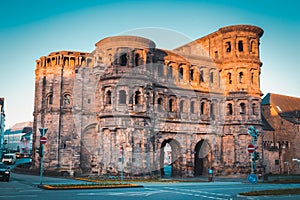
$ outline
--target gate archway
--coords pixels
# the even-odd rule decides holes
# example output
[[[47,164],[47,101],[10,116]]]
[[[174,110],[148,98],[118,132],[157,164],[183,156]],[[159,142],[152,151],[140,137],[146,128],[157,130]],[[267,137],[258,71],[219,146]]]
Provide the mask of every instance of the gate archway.
[[[160,163],[161,175],[163,176],[176,177],[181,176],[182,158],[181,152],[181,148],[179,142],[173,139],[167,139],[169,140],[164,140],[162,143],[160,152]],[[169,148],[169,150],[166,150],[166,148]]]
[[[194,152],[195,152],[194,161],[194,176],[196,176],[207,175],[208,169],[211,168],[211,148],[209,144],[206,140],[201,140],[196,144]]]

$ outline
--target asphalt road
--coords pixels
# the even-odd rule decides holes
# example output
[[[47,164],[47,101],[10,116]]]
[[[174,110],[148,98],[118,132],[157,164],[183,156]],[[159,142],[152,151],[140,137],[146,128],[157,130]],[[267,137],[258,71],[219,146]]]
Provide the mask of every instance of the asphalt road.
[[[237,194],[240,192],[280,188],[287,188],[300,187],[300,184],[264,184],[260,183],[255,185],[249,183],[237,181],[238,182],[227,182],[191,183],[138,183],[144,186],[143,188],[111,189],[60,190],[46,190],[38,188],[40,177],[28,175],[12,173],[10,182],[0,182],[0,199],[11,200],[25,200],[23,199],[38,200],[42,199],[45,200],[66,200],[70,199],[75,200],[98,200],[100,199],[111,200],[115,199],[120,200],[130,200],[135,199],[152,200],[163,199],[182,200],[187,199],[189,200],[198,199],[222,200],[239,199],[300,199],[300,195],[295,196],[279,196],[257,197],[242,197]],[[78,183],[79,181],[71,179],[56,178],[48,177],[43,177],[43,184]]]

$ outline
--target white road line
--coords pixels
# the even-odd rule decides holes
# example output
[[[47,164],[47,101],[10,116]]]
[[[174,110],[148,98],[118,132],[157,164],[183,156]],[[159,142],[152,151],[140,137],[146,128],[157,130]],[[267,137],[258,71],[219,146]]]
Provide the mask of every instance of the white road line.
[[[2,197],[6,199],[9,198],[19,198],[17,199],[21,198],[36,197],[38,196],[36,195],[9,195],[11,196],[6,195],[4,196],[0,196],[1,199]]]
[[[226,194],[211,193],[202,191],[198,191],[187,189],[183,189],[168,187],[163,187],[170,190],[171,190],[175,193],[181,194],[184,195],[194,196],[207,198],[211,199],[222,200],[227,200],[227,198],[216,197],[210,196],[205,196],[208,195],[213,195],[230,197],[230,195]],[[199,194],[200,193],[207,194],[205,195]],[[185,193],[188,192],[192,192],[192,194],[190,193]],[[199,193],[197,194],[193,194],[195,193]]]

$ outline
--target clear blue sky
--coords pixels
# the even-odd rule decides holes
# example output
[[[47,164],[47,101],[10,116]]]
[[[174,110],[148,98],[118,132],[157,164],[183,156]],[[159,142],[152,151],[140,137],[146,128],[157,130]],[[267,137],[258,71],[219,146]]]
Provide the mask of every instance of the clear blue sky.
[[[1,78],[0,97],[5,97],[6,129],[18,122],[33,121],[34,76],[35,60],[54,51],[64,50],[87,51],[92,51],[96,42],[105,37],[130,32],[136,29],[140,30],[149,27],[155,27],[160,29],[174,32],[181,36],[194,40],[215,31],[224,26],[238,24],[249,24],[258,26],[264,29],[265,33],[261,39],[261,59],[263,63],[261,78],[261,89],[264,94],[269,92],[300,97],[300,68],[298,60],[300,55],[300,2],[289,0],[253,0],[249,1],[233,0],[199,0],[195,1],[187,0],[171,0],[167,1],[159,0],[144,1],[132,0],[128,1],[88,0],[45,0],[41,1],[25,0],[12,0],[1,2],[0,13],[0,60]],[[165,48],[173,48],[177,41],[165,43],[156,41],[158,47]],[[179,38],[177,45],[181,45]]]

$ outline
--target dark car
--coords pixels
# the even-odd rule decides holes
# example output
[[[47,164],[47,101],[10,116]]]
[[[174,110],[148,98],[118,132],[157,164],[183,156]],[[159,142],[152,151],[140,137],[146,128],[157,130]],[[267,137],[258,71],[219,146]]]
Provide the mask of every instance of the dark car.
[[[10,167],[9,167],[3,163],[1,161],[0,163],[0,179],[4,181],[7,181],[8,182],[10,178]]]

